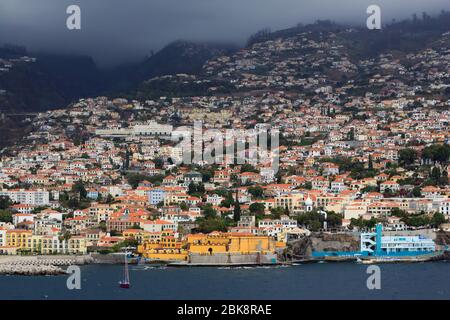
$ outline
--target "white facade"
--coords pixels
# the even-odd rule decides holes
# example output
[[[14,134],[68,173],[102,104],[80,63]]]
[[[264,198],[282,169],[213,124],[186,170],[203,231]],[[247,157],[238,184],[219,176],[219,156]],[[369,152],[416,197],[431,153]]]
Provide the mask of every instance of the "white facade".
[[[284,228],[290,228],[297,227],[297,221],[292,219],[290,219],[286,216],[282,216],[281,219],[273,220],[268,219],[260,220],[258,223],[258,227],[262,228],[269,227],[281,226]]]
[[[439,211],[441,213],[448,216],[449,214],[450,216],[450,199],[447,199],[443,201],[440,206]]]
[[[35,215],[31,214],[22,214],[18,213],[20,214],[13,214],[13,224],[16,226],[21,223],[25,221],[28,221],[33,222],[34,220]]]
[[[5,196],[9,197],[12,201],[16,203],[27,204],[37,206],[44,206],[49,205],[49,192],[45,190],[27,190],[21,189],[19,190],[4,190],[0,191],[0,196]]]
[[[136,135],[143,135],[162,136],[170,136],[174,128],[170,125],[162,125],[155,122],[150,122],[149,124],[143,125],[138,125],[134,126],[133,130],[133,134]]]
[[[145,231],[152,232],[161,232],[169,229],[174,231],[175,233],[177,230],[177,224],[173,222],[169,221],[157,220],[153,221],[147,221],[143,223],[143,228]]]
[[[7,230],[3,228],[0,227],[0,247],[5,246],[6,246],[6,232]]]

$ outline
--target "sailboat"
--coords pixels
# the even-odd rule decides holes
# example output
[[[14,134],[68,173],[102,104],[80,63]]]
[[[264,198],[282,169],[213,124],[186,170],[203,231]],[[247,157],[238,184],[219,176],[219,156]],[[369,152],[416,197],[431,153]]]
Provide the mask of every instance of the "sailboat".
[[[121,281],[119,283],[120,288],[122,288],[126,289],[130,288],[129,272],[128,267],[128,263],[127,252],[125,252],[124,257],[125,257],[124,272],[124,279]]]

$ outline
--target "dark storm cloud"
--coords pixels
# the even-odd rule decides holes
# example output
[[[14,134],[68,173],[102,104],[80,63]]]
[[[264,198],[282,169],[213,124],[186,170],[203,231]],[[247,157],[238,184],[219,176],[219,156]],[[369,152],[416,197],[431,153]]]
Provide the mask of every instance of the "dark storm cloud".
[[[142,57],[152,50],[157,50],[172,41],[182,39],[200,41],[231,42],[237,44],[243,44],[249,35],[262,28],[268,27],[274,30],[292,26],[300,22],[311,23],[318,19],[330,19],[338,22],[365,23],[367,7],[371,4],[381,5],[383,22],[390,22],[393,18],[402,19],[421,12],[436,13],[443,9],[450,9],[450,1],[445,0],[274,0],[0,0],[0,41],[24,45],[33,51],[46,51],[92,55],[98,63],[105,65],[127,61]],[[69,31],[66,27],[66,8],[72,4],[80,5],[82,12],[82,31]]]

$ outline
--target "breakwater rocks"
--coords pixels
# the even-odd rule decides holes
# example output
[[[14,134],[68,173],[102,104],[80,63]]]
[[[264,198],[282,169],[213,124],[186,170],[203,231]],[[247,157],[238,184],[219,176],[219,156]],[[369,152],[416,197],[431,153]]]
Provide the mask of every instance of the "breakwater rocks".
[[[0,274],[5,275],[57,275],[64,274],[67,272],[60,267],[49,265],[24,265],[4,264],[0,264]]]
[[[0,256],[0,274],[15,275],[51,275],[66,274],[66,271],[62,267],[66,266],[87,264],[92,262],[92,258],[89,256],[4,256]]]

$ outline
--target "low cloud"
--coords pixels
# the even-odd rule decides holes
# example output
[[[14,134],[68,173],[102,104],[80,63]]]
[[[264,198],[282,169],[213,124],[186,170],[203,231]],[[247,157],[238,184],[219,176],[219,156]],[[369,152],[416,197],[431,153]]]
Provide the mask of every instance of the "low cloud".
[[[382,7],[382,20],[389,23],[393,18],[400,19],[409,17],[414,13],[437,13],[443,9],[450,10],[449,0],[320,0],[134,0],[38,0],[0,0],[0,42],[24,45],[32,51],[37,51],[91,55],[102,66],[122,63],[141,58],[153,50],[158,50],[172,41],[181,39],[199,41],[227,42],[242,45],[250,35],[260,29],[268,27],[274,30],[289,27],[300,23],[311,23],[318,19],[328,19],[339,22],[365,24],[366,8],[373,3]],[[66,8],[73,4],[80,5],[82,13],[82,31],[69,31],[66,27]]]

